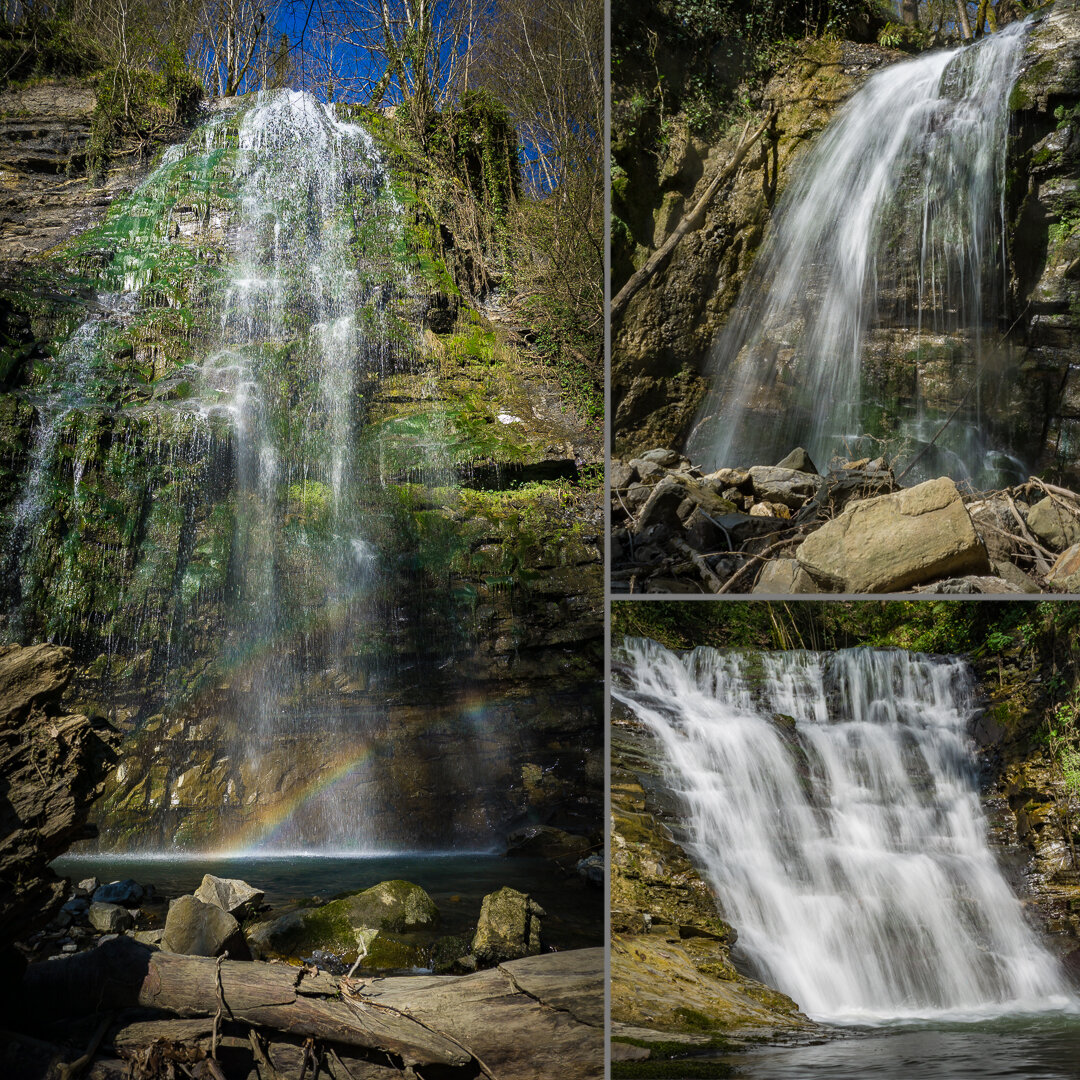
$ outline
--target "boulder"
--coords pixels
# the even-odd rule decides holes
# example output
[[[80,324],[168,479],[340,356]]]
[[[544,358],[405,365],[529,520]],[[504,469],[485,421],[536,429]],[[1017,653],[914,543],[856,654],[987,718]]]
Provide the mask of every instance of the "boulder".
[[[1070,593],[1080,593],[1080,543],[1074,543],[1061,554],[1054,563],[1047,574],[1047,583],[1055,592]]]
[[[100,886],[94,892],[92,898],[94,903],[118,904],[130,907],[138,906],[144,897],[144,888],[131,878]]]
[[[854,503],[811,535],[794,552],[799,563],[816,582],[827,590],[852,593],[897,592],[944,577],[991,572],[986,550],[975,530],[954,481],[943,476],[906,490]]]
[[[530,955],[538,954],[541,950],[539,917],[545,914],[542,908],[526,894],[508,887],[503,888],[484,897],[476,932],[472,942],[472,953],[483,963],[494,964]]]
[[[134,927],[134,918],[126,907],[116,904],[95,902],[90,905],[88,912],[89,923],[96,929],[107,934],[117,934]]]
[[[787,468],[762,466],[754,466],[748,470],[754,494],[760,502],[780,503],[791,508],[800,508],[818,493],[822,480],[818,475]]]
[[[651,491],[635,522],[635,531],[639,534],[654,525],[662,525],[674,529],[680,529],[682,524],[677,511],[686,497],[686,488],[672,477],[664,477]]]
[[[788,469],[803,473],[817,474],[818,470],[807,451],[801,447],[797,447],[777,463],[777,468]]]
[[[96,877],[90,877],[80,881],[75,888],[75,895],[81,897],[90,897],[99,887],[100,883]]]
[[[263,901],[265,894],[239,879],[223,879],[207,873],[193,895],[205,903],[212,904],[238,918],[254,912]]]
[[[968,511],[975,529],[984,543],[991,561],[1009,561],[1022,549],[1013,538],[1020,531],[1006,500],[1002,498],[991,498],[968,504]]]
[[[791,511],[789,507],[783,503],[771,502],[757,502],[751,506],[749,512],[750,516],[757,517],[767,517],[787,520],[791,518]]]
[[[658,448],[646,452],[640,455],[640,459],[645,461],[652,462],[664,468],[673,468],[679,465],[683,459],[676,451],[662,448]]]
[[[1080,521],[1057,501],[1048,497],[1031,506],[1027,516],[1027,524],[1032,533],[1047,547],[1059,552],[1080,541]]]
[[[310,955],[317,949],[351,960],[363,954],[366,968],[399,970],[421,966],[426,958],[426,942],[440,921],[438,909],[425,891],[415,884],[399,880],[381,883],[360,893],[341,898],[319,907],[300,908],[253,927],[247,936],[252,948],[259,956],[300,957]]]
[[[771,559],[765,565],[752,591],[755,594],[779,595],[797,593],[819,593],[820,589],[795,558]]]
[[[576,872],[590,885],[603,886],[605,879],[605,866],[603,857],[598,854],[592,854],[578,861],[575,868]]]
[[[1006,560],[993,562],[993,571],[995,575],[1014,586],[1024,593],[1033,594],[1041,593],[1041,589],[1036,581],[1013,563]]]
[[[189,955],[215,957],[227,952],[231,959],[250,959],[250,954],[238,922],[233,916],[214,905],[205,903],[191,894],[174,899],[169,908],[161,944],[163,950]]]
[[[626,488],[637,479],[638,474],[636,468],[628,463],[617,461],[612,461],[609,477],[612,489],[616,490]]]

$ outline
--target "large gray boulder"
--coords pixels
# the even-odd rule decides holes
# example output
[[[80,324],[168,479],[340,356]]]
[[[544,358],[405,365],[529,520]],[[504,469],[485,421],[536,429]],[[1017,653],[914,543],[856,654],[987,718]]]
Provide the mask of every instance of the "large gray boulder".
[[[767,561],[752,591],[755,594],[770,595],[820,593],[820,589],[795,558],[779,558]]]
[[[134,918],[126,907],[116,904],[96,902],[89,905],[88,918],[91,925],[102,933],[113,934],[121,933],[134,926]]]
[[[1059,552],[1080,541],[1080,521],[1057,501],[1048,497],[1031,506],[1027,516],[1027,524],[1032,533],[1047,547]]]
[[[166,951],[196,956],[215,957],[227,952],[231,959],[250,959],[250,953],[237,920],[231,915],[215,905],[205,903],[192,895],[185,895],[173,901],[168,910],[161,946]]]
[[[203,902],[215,906],[237,918],[254,912],[263,901],[265,894],[239,879],[223,879],[207,873],[193,895]]]
[[[824,588],[833,592],[868,593],[900,591],[941,578],[968,575],[989,575],[991,571],[986,549],[974,528],[954,481],[944,476],[909,489],[855,503],[809,536],[795,552],[799,564]]]
[[[537,954],[541,951],[539,918],[545,914],[542,908],[527,895],[508,887],[503,888],[484,897],[476,931],[472,943],[472,951],[480,962],[491,964]]]
[[[777,466],[755,466],[748,469],[755,497],[761,502],[778,503],[794,509],[800,508],[818,493],[822,480],[819,475]]]

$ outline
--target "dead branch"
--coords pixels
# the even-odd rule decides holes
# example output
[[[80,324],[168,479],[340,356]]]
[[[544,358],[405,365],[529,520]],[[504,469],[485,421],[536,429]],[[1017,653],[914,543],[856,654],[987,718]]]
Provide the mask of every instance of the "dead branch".
[[[773,109],[750,137],[746,137],[749,121],[729,162],[712,180],[701,197],[691,210],[679,223],[665,242],[625,284],[611,302],[610,317],[612,325],[621,317],[629,302],[636,293],[661,268],[685,234],[697,225],[720,186],[735,174],[752,146],[774,122],[777,114]]]

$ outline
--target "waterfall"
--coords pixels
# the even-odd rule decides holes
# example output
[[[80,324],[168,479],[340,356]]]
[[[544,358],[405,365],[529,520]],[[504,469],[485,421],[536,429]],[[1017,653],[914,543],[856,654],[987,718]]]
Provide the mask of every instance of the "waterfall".
[[[1005,167],[1009,94],[1021,60],[1025,26],[1018,22],[970,47],[927,54],[875,73],[838,113],[804,160],[779,201],[767,236],[734,309],[706,361],[711,393],[699,411],[687,451],[709,467],[772,464],[796,445],[806,446],[820,467],[836,456],[877,455],[882,444],[903,461],[928,444],[959,399],[960,411],[921,464],[925,473],[988,482],[1024,471],[1024,464],[999,435],[997,442],[987,433],[989,406],[1008,416],[1008,406],[996,400],[1017,376],[996,336],[1005,304]]]
[[[663,743],[669,783],[685,805],[690,842],[756,974],[792,997],[808,1015],[825,1021],[867,1023],[937,1017],[962,1019],[1073,1007],[1063,976],[1028,924],[989,847],[967,727],[973,712],[973,685],[965,662],[892,651],[739,653],[700,648],[680,656],[650,641],[630,640],[614,693]]]

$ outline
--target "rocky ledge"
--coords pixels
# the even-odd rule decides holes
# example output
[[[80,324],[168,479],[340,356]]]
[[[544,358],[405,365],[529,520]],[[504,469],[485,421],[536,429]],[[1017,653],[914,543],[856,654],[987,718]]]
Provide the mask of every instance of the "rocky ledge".
[[[91,801],[99,794],[112,760],[111,731],[106,722],[63,710],[62,698],[72,674],[71,650],[50,645],[0,647],[0,773],[3,797],[0,801],[0,950],[7,950],[14,940],[28,936],[47,923],[64,901],[68,885],[50,870],[48,865],[74,842],[96,834],[86,823]]]
[[[965,594],[1080,593],[1080,495],[1034,478],[1008,489],[976,493],[943,476],[904,488],[884,459],[841,461],[822,476],[804,449],[797,448],[775,465],[704,472],[673,449],[658,448],[612,465],[612,588],[614,592],[777,594],[917,592]]]

